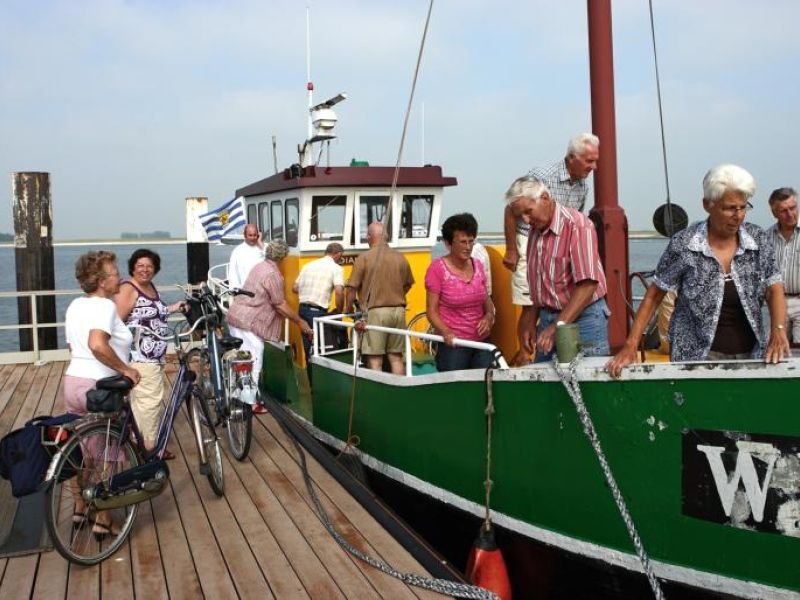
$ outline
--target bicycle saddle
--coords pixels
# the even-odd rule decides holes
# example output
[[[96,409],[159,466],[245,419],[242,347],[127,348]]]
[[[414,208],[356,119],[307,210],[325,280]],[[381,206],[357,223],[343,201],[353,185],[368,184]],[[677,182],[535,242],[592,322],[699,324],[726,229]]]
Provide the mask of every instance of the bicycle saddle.
[[[225,351],[237,349],[243,344],[243,339],[231,336],[227,336],[220,339],[219,343],[223,350]]]
[[[97,380],[96,385],[96,389],[123,392],[128,392],[133,386],[133,382],[127,377],[119,374]]]

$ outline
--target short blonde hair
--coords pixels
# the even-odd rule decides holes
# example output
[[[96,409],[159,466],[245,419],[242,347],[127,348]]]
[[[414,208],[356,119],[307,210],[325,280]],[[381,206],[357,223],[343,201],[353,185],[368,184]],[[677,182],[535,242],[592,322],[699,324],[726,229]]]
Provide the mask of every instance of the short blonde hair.
[[[116,262],[116,257],[115,253],[108,251],[91,251],[80,256],[76,262],[75,267],[75,276],[82,290],[86,293],[92,293],[98,289],[100,281],[106,277],[105,269],[108,264],[112,264]]]

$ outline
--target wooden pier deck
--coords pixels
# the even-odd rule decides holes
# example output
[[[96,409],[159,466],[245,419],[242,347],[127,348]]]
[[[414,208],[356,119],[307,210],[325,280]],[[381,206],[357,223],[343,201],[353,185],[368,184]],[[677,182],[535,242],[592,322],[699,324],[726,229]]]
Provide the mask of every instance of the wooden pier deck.
[[[274,419],[269,414],[254,418],[254,438],[249,458],[241,463],[224,456],[226,497],[217,498],[197,469],[196,450],[184,410],[177,419],[170,447],[177,456],[170,464],[170,484],[166,491],[150,502],[142,504],[130,539],[116,554],[99,566],[88,568],[68,564],[55,550],[11,558],[0,558],[0,599],[37,598],[123,599],[194,598],[292,598],[365,598],[432,599],[444,596],[408,586],[354,558],[338,546],[319,520],[306,490],[294,448]],[[425,575],[424,569],[309,455],[309,469],[324,505],[340,533],[354,546],[393,565],[397,570]],[[38,414],[61,414],[61,379],[67,363],[57,362],[40,365],[7,365],[0,367],[0,436]],[[7,482],[2,482],[0,492],[9,494]]]

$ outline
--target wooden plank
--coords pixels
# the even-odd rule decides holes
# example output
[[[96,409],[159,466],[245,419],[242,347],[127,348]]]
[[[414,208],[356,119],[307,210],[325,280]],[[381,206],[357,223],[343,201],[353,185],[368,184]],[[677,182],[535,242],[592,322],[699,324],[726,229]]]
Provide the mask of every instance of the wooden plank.
[[[138,505],[138,512],[130,540],[133,583],[136,595],[146,600],[168,599],[169,595],[157,534],[150,502],[143,502]]]
[[[36,575],[36,570],[38,562],[38,554],[9,558],[6,567],[0,589],[0,600],[16,600],[23,597],[28,597],[33,587]]]
[[[33,378],[33,373],[28,369],[26,365],[16,365],[13,372],[0,392],[0,436],[4,435],[11,430],[21,407],[27,390]]]
[[[134,584],[132,576],[132,563],[129,538],[112,556],[100,564],[101,597],[117,600],[134,600]]]
[[[200,475],[195,462],[191,467],[184,465],[198,490],[210,524],[228,568],[232,582],[241,598],[273,598],[272,593],[233,514],[229,505],[224,498],[219,498],[212,492],[205,476]],[[182,411],[175,420],[174,427],[186,455],[186,447],[193,438],[186,413]]]
[[[40,365],[42,366],[29,365],[30,379],[27,374],[22,381],[31,380],[27,389],[22,387],[22,383],[17,389],[18,394],[24,390],[25,394],[20,409],[12,426],[12,429],[24,426],[25,422],[29,420],[36,415],[36,410],[47,383],[48,377],[51,370],[51,364]]]
[[[100,567],[96,565],[92,567],[86,567],[70,564],[66,592],[66,600],[92,600],[101,598],[100,577]]]
[[[241,479],[246,482],[247,492],[258,511],[308,593],[313,598],[346,598],[337,586],[334,578],[330,575],[301,531],[288,514],[286,506],[277,498],[252,461],[254,456],[261,451],[259,447],[251,447],[250,460],[236,465],[236,471]]]
[[[273,461],[266,451],[258,452],[256,448],[252,448],[250,456],[260,475],[283,505],[327,570],[334,575],[335,581],[347,598],[380,597],[376,590],[345,551],[342,550],[325,529],[321,522],[292,484]],[[260,446],[259,438],[267,434],[261,428],[254,428],[254,446]]]
[[[183,598],[192,599],[202,597],[202,589],[188,541],[180,516],[180,510],[171,485],[166,490],[151,501],[155,527],[157,533],[162,561],[164,575],[170,598]],[[183,454],[176,449],[176,459],[169,464],[183,460]],[[178,443],[173,441],[172,447],[178,449]]]
[[[349,494],[321,464],[306,454],[308,470],[318,487],[321,501],[333,519],[339,533],[360,550],[383,560],[399,571],[431,577],[415,558],[392,537],[390,533],[375,520],[353,496]],[[270,414],[258,420],[258,424],[270,434],[271,438],[259,436],[259,442],[267,445],[267,450],[273,459],[309,502],[295,447],[277,421]],[[379,590],[386,585],[396,590],[394,583],[381,584],[382,579],[393,583],[400,581],[358,561],[364,567],[367,574],[378,574],[373,579]],[[401,583],[404,588],[412,590],[412,594],[421,598],[443,598],[440,594],[419,588],[409,588]]]
[[[213,532],[201,500],[202,495],[195,486],[193,481],[187,470],[187,460],[191,460],[195,465],[194,443],[192,438],[177,435],[176,456],[179,451],[184,458],[173,460],[170,466],[172,491],[180,508],[179,513],[196,568],[203,594],[210,598],[236,598],[236,589],[226,566],[225,560]],[[203,493],[212,494],[207,485],[203,488]]]
[[[395,568],[426,575],[424,570],[333,478],[316,460],[306,453],[307,466],[317,488],[318,497],[338,533],[353,546],[365,554],[385,561]],[[311,510],[316,511],[308,494],[294,447],[271,416],[259,419],[259,429],[264,429],[263,434],[257,431],[258,440],[304,499]],[[353,559],[355,564],[382,594],[392,598],[413,598],[417,597],[408,585],[357,559]],[[331,498],[329,494],[342,501],[347,497],[351,502],[348,508],[358,512],[345,514]],[[358,515],[361,525],[369,529],[372,536],[366,535],[354,525],[354,515]],[[378,540],[383,542],[380,548],[375,545]],[[283,445],[275,439],[279,435]],[[377,533],[382,533],[384,537],[378,537]]]
[[[39,563],[35,585],[31,598],[34,600],[56,600],[66,598],[67,581],[70,565],[57,551],[54,550],[49,552],[41,553]]]
[[[256,500],[247,493],[252,480],[249,480],[246,486],[240,472],[246,469],[236,459],[225,462],[225,475],[226,497],[230,506],[249,545],[276,598],[291,598],[300,599],[309,597],[300,579],[259,512]]]

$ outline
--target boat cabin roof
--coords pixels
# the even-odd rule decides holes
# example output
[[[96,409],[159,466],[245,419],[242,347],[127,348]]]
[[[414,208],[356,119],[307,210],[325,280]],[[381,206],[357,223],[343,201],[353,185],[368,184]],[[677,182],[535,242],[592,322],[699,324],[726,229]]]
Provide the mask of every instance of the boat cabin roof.
[[[281,172],[236,190],[236,195],[245,197],[300,188],[321,187],[391,187],[395,167],[359,166],[348,166],[330,167],[309,166],[301,169],[288,168]],[[455,177],[444,177],[440,166],[425,166],[423,167],[401,167],[398,178],[398,187],[445,187],[458,185]]]

